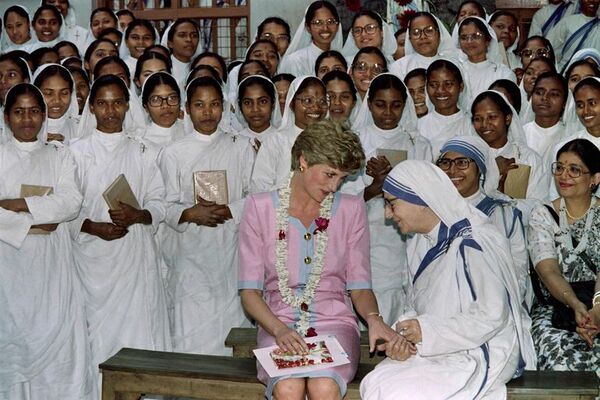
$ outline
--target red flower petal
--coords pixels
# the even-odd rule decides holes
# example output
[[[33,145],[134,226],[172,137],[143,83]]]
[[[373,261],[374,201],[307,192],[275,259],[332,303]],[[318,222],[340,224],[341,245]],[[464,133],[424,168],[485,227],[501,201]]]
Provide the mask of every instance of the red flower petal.
[[[312,337],[317,336],[317,332],[316,331],[313,327],[309,327],[306,334],[306,337]]]

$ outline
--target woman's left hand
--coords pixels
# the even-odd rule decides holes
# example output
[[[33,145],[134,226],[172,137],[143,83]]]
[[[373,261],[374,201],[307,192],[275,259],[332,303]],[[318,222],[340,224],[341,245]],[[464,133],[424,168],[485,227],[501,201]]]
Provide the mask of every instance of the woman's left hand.
[[[375,350],[380,351],[386,351],[386,343],[394,341],[398,336],[396,332],[384,322],[382,317],[378,315],[372,315],[367,318],[369,341],[369,350],[372,354]],[[377,344],[379,339],[383,340],[385,343]]]
[[[417,319],[410,319],[406,320],[396,323],[396,330],[399,334],[403,336],[409,341],[414,344],[419,344],[422,340],[422,334],[419,322]]]

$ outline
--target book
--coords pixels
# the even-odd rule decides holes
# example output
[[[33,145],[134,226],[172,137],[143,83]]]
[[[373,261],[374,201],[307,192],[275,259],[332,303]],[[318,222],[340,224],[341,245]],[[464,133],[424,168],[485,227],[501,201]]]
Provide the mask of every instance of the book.
[[[390,164],[392,168],[401,162],[407,159],[407,150],[395,150],[391,149],[377,148],[376,151],[376,156],[378,157],[383,156],[387,159]]]
[[[53,193],[53,187],[27,184],[22,184],[20,190],[20,197],[24,198],[36,196],[44,196],[49,195]],[[30,228],[27,234],[36,234],[47,235],[51,233],[51,232],[45,230],[40,228]]]
[[[198,204],[200,198],[221,205],[225,205],[229,204],[228,193],[227,174],[227,170],[214,170],[212,171],[197,171],[193,173],[194,197],[195,204]]]
[[[141,208],[126,178],[124,174],[120,174],[103,193],[102,196],[111,210],[116,210],[121,208],[119,203],[122,202],[131,206],[139,210]]]
[[[516,199],[525,199],[526,197],[527,190],[530,176],[531,168],[529,165],[521,164],[517,164],[518,168],[509,170],[504,184],[504,193],[509,196]]]

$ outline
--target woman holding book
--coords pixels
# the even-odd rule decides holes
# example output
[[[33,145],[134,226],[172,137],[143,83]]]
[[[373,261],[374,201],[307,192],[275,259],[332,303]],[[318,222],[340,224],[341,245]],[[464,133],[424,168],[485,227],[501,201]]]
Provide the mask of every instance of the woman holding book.
[[[79,178],[84,196],[82,208],[77,219],[72,222],[73,252],[78,274],[82,283],[92,354],[92,365],[98,365],[123,347],[131,347],[162,351],[171,349],[164,290],[159,271],[159,256],[152,236],[165,216],[164,197],[164,185],[156,161],[156,152],[139,139],[130,137],[123,127],[126,112],[129,106],[129,92],[122,79],[113,74],[97,78],[92,86],[82,121],[91,117],[95,120],[95,127],[71,144],[71,148],[77,161]],[[135,199],[130,198],[129,203],[137,202],[140,207],[119,201],[120,197],[110,187],[131,190]],[[118,204],[109,207],[108,202]]]
[[[280,378],[270,378],[264,369],[258,364],[258,378],[267,385],[266,397],[283,398],[341,399],[345,394],[347,384],[355,375],[359,357],[360,334],[354,309],[368,323],[370,348],[374,352],[376,340],[380,338],[386,341],[398,340],[399,336],[386,325],[380,315],[371,287],[369,260],[369,234],[363,198],[339,193],[338,189],[345,177],[361,168],[364,163],[364,155],[357,135],[332,121],[322,121],[309,126],[297,138],[292,149],[292,170],[285,185],[278,191],[257,194],[247,198],[240,228],[240,260],[239,283],[240,295],[246,312],[259,323],[258,348],[276,345],[284,351],[295,355],[306,354],[308,348],[304,340],[306,336],[334,334],[350,358],[351,363],[323,370],[293,374]]]

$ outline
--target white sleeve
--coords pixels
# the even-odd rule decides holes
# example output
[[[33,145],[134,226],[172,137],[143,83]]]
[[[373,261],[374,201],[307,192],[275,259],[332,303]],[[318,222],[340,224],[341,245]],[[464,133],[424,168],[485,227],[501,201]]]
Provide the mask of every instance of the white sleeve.
[[[189,223],[179,223],[183,211],[190,207],[182,203],[182,193],[183,189],[180,186],[180,171],[178,171],[177,156],[171,147],[167,147],[161,154],[160,167],[165,187],[166,214],[165,221],[168,225],[176,231],[181,233],[187,230]]]

